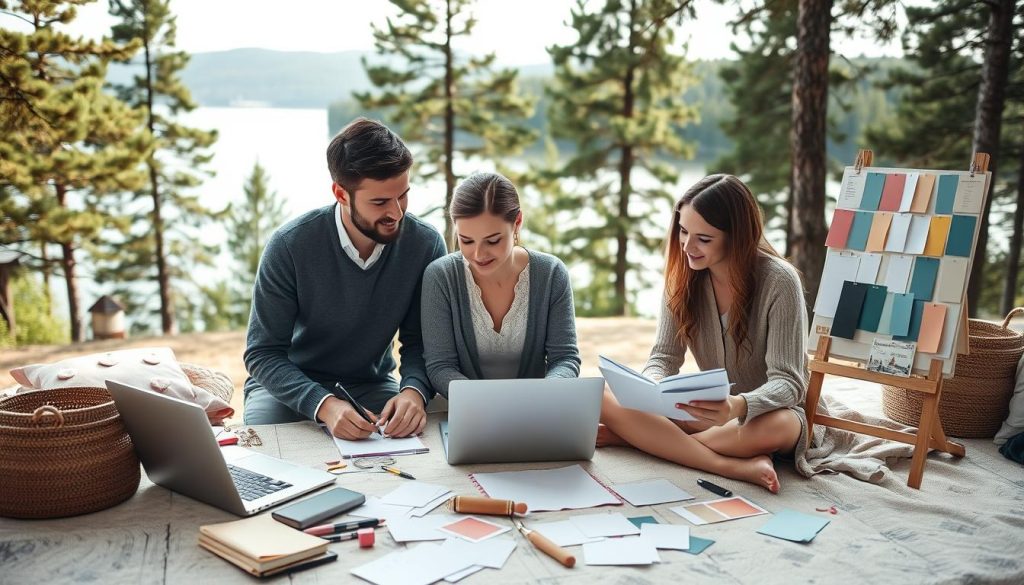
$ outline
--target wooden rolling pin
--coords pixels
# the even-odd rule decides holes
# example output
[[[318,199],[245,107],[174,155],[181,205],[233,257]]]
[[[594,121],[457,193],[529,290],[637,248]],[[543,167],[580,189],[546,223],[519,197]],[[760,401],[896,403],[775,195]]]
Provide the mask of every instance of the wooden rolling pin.
[[[557,561],[561,564],[568,568],[573,568],[577,559],[565,549],[556,544],[538,532],[532,530],[526,529],[522,523],[518,521],[514,521],[517,528],[531,543],[534,547]]]
[[[515,513],[520,515],[527,513],[527,504],[520,502],[519,503],[509,500],[495,499],[483,497],[465,496],[455,496],[449,502],[449,508],[456,512],[462,513],[507,516],[511,517]]]

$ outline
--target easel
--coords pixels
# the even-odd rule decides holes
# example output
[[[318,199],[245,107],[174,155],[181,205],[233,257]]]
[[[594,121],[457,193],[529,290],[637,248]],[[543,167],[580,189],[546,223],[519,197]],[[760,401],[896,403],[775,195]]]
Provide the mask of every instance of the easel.
[[[808,441],[813,438],[813,424],[855,432],[915,446],[907,486],[920,490],[928,449],[936,449],[961,458],[965,455],[964,445],[947,440],[938,412],[943,382],[943,362],[939,359],[932,359],[927,377],[918,376],[907,378],[869,371],[860,367],[839,364],[829,361],[832,337],[823,334],[818,340],[814,358],[809,361],[810,379],[806,401],[806,410]],[[919,425],[916,432],[901,432],[879,426],[818,414],[817,409],[825,374],[905,388],[910,391],[924,394]],[[960,314],[960,329],[961,335],[956,352],[967,353],[967,306],[965,300]],[[976,153],[970,167],[971,173],[987,171],[990,158],[987,153]],[[855,166],[859,170],[872,164],[873,151],[861,149],[858,153]]]

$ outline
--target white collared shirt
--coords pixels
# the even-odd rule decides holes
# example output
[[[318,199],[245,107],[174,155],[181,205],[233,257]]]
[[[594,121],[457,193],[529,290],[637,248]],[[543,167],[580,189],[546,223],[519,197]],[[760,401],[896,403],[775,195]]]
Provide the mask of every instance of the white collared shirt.
[[[362,260],[357,249],[354,245],[343,224],[341,214],[341,205],[336,203],[336,208],[335,219],[341,245],[345,252],[360,269],[367,270],[380,258],[385,244],[377,243],[375,245],[373,251],[367,260]]]

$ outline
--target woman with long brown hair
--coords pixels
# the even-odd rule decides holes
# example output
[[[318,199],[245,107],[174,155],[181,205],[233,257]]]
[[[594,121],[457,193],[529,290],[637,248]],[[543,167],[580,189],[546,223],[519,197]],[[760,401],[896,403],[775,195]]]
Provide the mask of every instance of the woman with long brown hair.
[[[716,174],[704,178],[687,191],[675,205],[667,240],[664,300],[655,343],[643,373],[655,380],[678,373],[688,349],[701,370],[725,368],[733,385],[729,399],[676,405],[695,418],[696,422],[682,422],[622,407],[606,389],[598,438],[599,446],[625,444],[686,466],[753,483],[776,493],[780,486],[770,455],[776,453],[801,457],[806,450],[806,417],[801,407],[807,390],[806,349],[807,318],[801,283],[796,270],[778,254],[764,238],[760,209],[747,186],[733,175]]]

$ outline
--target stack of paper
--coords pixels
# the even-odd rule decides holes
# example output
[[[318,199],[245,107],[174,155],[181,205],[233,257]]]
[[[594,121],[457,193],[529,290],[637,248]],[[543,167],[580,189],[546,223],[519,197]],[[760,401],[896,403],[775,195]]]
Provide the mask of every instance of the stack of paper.
[[[334,554],[327,552],[328,541],[291,528],[274,520],[267,514],[230,522],[201,526],[199,540],[200,546],[256,576],[263,576],[269,573],[286,570],[289,566],[301,563],[311,558]]]
[[[696,419],[684,411],[676,407],[676,403],[687,403],[706,400],[713,401],[725,400],[729,395],[731,386],[724,368],[701,372],[680,374],[664,378],[659,382],[654,382],[635,371],[601,355],[599,367],[611,390],[621,405],[627,408],[658,414],[677,420],[692,421]]]
[[[336,446],[342,458],[373,457],[427,453],[429,450],[417,435],[404,438],[385,438],[379,432],[375,432],[367,438],[362,440],[349,440],[333,437]]]

